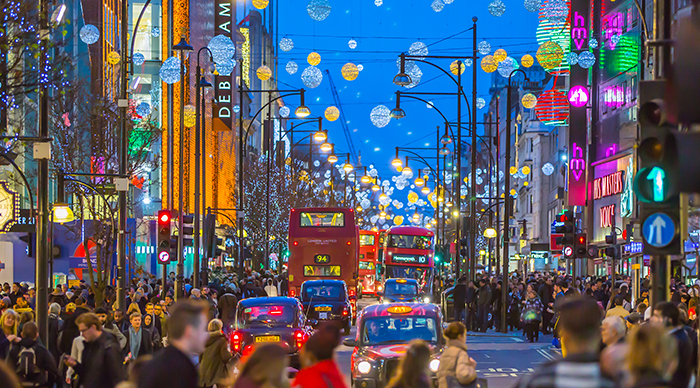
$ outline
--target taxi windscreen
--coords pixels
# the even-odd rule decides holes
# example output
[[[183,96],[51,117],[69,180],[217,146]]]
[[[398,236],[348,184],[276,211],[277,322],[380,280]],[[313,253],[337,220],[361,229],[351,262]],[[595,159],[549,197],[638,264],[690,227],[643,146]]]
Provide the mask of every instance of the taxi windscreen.
[[[379,317],[367,319],[363,324],[361,340],[363,345],[367,346],[397,343],[406,343],[414,339],[421,339],[431,343],[436,343],[438,339],[436,328],[436,323],[434,319],[422,316],[397,316],[393,317]]]
[[[302,297],[305,301],[310,299],[321,300],[341,300],[345,298],[345,292],[343,286],[340,284],[325,284],[313,283],[309,284],[307,283],[303,285],[302,292]]]
[[[385,295],[418,295],[418,290],[417,285],[414,283],[386,282],[385,287]]]
[[[294,309],[292,306],[284,305],[262,305],[258,306],[245,307],[239,319],[239,325],[242,327],[261,325],[265,325],[269,326],[274,325],[291,325],[294,321]]]

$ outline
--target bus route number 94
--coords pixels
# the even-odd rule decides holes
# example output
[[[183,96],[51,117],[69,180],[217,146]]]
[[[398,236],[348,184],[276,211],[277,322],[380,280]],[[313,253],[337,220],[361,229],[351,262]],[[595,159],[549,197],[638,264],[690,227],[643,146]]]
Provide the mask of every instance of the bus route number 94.
[[[315,263],[320,264],[325,264],[330,263],[330,255],[326,254],[318,254],[314,256],[314,259]]]

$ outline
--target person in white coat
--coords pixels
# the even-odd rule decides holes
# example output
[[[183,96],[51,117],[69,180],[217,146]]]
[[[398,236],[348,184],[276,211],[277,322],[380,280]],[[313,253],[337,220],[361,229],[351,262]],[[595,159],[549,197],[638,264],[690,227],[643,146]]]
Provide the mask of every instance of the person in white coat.
[[[447,388],[456,386],[455,382],[462,386],[468,386],[475,382],[477,377],[476,368],[476,361],[468,355],[466,341],[466,327],[460,321],[456,321],[449,324],[443,333],[447,340],[447,346],[440,358],[440,362],[437,373],[438,381],[438,388]]]
[[[278,292],[277,288],[273,284],[273,280],[268,278],[266,286],[265,285],[264,290],[269,297],[274,297],[278,296]]]

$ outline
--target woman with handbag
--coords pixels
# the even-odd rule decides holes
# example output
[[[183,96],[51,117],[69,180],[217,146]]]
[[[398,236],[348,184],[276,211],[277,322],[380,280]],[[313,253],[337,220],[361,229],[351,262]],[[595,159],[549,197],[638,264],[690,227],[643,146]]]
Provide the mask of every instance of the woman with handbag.
[[[447,340],[447,346],[440,359],[440,363],[437,374],[438,380],[438,388],[447,388],[476,387],[476,361],[468,355],[466,343],[466,327],[460,322],[451,322],[443,333]]]
[[[208,325],[209,337],[206,343],[205,350],[200,358],[199,371],[199,386],[205,388],[213,387],[216,383],[217,388],[226,388],[229,376],[229,370],[228,365],[233,357],[228,348],[228,342],[222,331],[223,325],[222,321],[218,319],[212,319]]]

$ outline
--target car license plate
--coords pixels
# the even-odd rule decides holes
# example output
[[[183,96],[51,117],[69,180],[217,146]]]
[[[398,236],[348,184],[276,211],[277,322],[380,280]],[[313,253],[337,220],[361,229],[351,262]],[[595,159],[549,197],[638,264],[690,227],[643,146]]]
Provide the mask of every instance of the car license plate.
[[[331,310],[331,306],[316,306],[315,308],[315,312],[316,311],[330,312]]]
[[[328,313],[324,312],[320,312],[322,313],[319,313],[319,319],[328,319]]]
[[[259,336],[255,338],[255,342],[278,342],[280,341],[280,337],[278,336]]]

